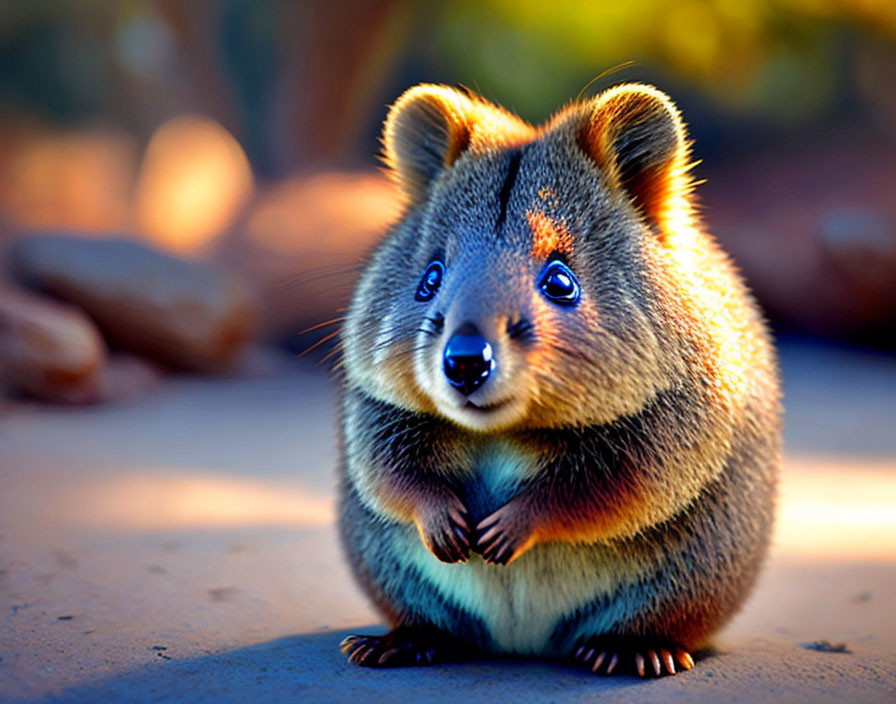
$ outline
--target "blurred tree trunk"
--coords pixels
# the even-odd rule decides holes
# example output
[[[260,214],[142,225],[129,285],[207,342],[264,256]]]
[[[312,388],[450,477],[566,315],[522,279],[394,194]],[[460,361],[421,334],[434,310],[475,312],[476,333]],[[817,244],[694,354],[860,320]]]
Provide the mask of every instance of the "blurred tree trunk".
[[[415,6],[407,0],[310,0],[303,2],[254,3],[247,0],[201,0],[185,3],[175,0],[161,0],[158,7],[175,40],[198,109],[220,120],[245,145],[256,170],[269,178],[299,168],[314,168],[351,161],[362,132],[381,97],[383,83],[405,46]]]
[[[286,50],[283,75],[277,92],[276,133],[284,149],[283,156],[295,164],[306,166],[344,160],[350,157],[382,91],[384,80],[404,49],[413,13],[412,4],[403,0],[350,0],[339,2],[315,0],[290,5],[289,19],[281,24],[283,35],[280,43]]]
[[[221,0],[192,0],[186,3],[179,0],[157,0],[157,9],[171,33],[176,45],[180,59],[178,67],[182,72],[190,94],[187,98],[196,105],[196,110],[220,122],[230,131],[240,136],[240,122],[230,80],[223,69],[218,42],[218,29],[221,19]]]

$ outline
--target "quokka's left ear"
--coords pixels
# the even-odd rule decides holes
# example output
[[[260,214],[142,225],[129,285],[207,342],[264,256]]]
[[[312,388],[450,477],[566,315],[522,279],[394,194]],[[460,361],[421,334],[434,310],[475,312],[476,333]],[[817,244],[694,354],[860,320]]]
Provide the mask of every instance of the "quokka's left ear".
[[[394,178],[411,202],[418,202],[424,199],[430,184],[443,169],[450,168],[463,151],[469,146],[472,131],[476,118],[476,103],[463,93],[447,86],[421,84],[406,91],[390,110],[383,132],[384,158]]]
[[[410,203],[418,203],[425,200],[432,184],[441,173],[452,168],[464,153],[496,149],[528,139],[532,134],[532,128],[517,117],[473,94],[443,85],[421,84],[406,91],[392,107],[385,122],[383,134],[384,158],[390,173]]]
[[[637,208],[651,221],[660,222],[672,196],[691,188],[687,173],[689,166],[689,146],[680,113],[667,95],[651,86],[639,84],[623,84],[603,92],[585,106],[578,137],[581,148],[609,178],[627,193]]]

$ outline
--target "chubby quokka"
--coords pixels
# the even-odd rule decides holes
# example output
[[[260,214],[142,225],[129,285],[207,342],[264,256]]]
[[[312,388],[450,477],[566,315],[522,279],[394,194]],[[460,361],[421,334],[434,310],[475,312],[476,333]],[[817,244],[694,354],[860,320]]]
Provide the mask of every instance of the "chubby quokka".
[[[347,557],[361,586],[393,628],[386,636],[350,636],[342,647],[355,664],[378,667],[423,664],[482,654],[523,654],[570,660],[600,675],[626,671],[658,676],[693,666],[692,656],[737,610],[756,579],[771,530],[780,441],[779,385],[775,358],[763,320],[734,267],[700,225],[693,204],[688,142],[679,112],[666,95],[647,85],[621,85],[564,109],[538,128],[471,93],[433,84],[407,90],[390,111],[384,130],[385,159],[407,202],[404,212],[372,254],[355,290],[343,332],[344,364],[340,526]]]

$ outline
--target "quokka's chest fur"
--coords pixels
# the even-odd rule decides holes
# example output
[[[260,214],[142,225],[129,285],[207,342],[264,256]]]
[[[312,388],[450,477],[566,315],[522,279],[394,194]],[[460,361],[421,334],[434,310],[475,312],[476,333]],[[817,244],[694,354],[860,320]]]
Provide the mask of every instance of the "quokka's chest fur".
[[[374,569],[389,591],[399,588],[395,581],[413,573],[412,583],[425,584],[427,589],[401,588],[404,609],[432,614],[433,599],[452,606],[439,625],[449,630],[456,626],[451,617],[456,609],[479,623],[487,639],[480,645],[498,652],[537,655],[557,655],[557,641],[566,621],[585,605],[602,602],[600,620],[610,628],[634,606],[623,592],[654,566],[651,556],[609,545],[581,546],[558,542],[539,545],[508,566],[489,565],[478,554],[461,564],[447,564],[437,559],[422,543],[414,527],[394,523],[384,523],[369,515],[365,531],[378,537],[359,557],[379,563]],[[456,472],[454,481],[475,522],[480,520],[509,501],[541,467],[544,460],[528,454],[521,445],[508,441],[481,441],[472,441],[471,466]]]

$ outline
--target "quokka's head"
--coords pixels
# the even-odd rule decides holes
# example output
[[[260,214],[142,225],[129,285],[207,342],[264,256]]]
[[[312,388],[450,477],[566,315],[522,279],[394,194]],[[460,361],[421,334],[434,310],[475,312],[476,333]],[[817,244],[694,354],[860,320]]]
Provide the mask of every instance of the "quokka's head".
[[[569,106],[537,129],[482,99],[446,86],[420,85],[406,92],[391,109],[384,130],[385,160],[407,201],[406,211],[375,252],[355,292],[344,334],[347,379],[376,397],[421,412],[444,416],[460,426],[479,431],[583,425],[604,422],[638,411],[673,376],[674,351],[666,349],[663,260],[676,219],[686,225],[688,213],[687,143],[679,114],[666,95],[648,86],[622,84],[588,101]]]

